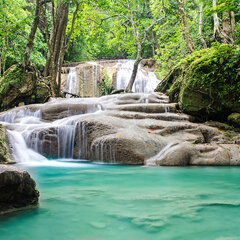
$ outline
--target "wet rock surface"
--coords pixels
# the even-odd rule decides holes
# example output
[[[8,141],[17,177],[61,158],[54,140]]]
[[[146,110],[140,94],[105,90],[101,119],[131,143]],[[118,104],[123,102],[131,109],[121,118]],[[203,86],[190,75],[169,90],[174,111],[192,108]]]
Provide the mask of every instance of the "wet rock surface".
[[[225,166],[240,165],[240,149],[238,145],[239,134],[235,132],[234,139],[226,136],[225,131],[218,128],[192,122],[193,118],[180,112],[176,103],[169,103],[168,96],[161,93],[144,94],[140,93],[131,93],[106,96],[99,98],[67,99],[52,99],[49,103],[38,105],[31,105],[19,108],[0,114],[0,121],[10,119],[13,123],[5,126],[8,130],[20,132],[25,140],[28,147],[49,158],[72,158],[115,163],[160,166],[213,165]],[[39,117],[33,119],[34,114]]]
[[[6,138],[5,131],[4,127],[0,124],[0,163],[6,163],[10,162],[10,156],[8,148],[6,141]]]
[[[23,171],[11,166],[0,165],[0,214],[4,214],[10,212],[18,210],[25,207],[37,205],[38,203],[39,193],[37,189],[36,190],[36,185],[34,181],[26,171]]]

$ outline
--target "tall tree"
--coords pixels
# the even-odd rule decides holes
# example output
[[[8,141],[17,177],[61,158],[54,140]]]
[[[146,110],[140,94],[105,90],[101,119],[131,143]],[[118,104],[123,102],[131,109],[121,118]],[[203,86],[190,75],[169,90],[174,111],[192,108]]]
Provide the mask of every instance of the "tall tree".
[[[205,40],[202,34],[203,18],[203,4],[205,3],[201,2],[200,4],[199,19],[199,37],[201,41],[204,48],[207,48],[207,45]]]
[[[51,87],[51,92],[54,97],[59,94],[60,87],[57,83],[57,78],[63,57],[69,46],[69,40],[66,44],[66,31],[68,23],[69,10],[70,4],[70,0],[66,0],[68,1],[60,0],[55,7],[53,0],[51,3],[51,9],[52,19],[51,32],[49,35],[46,20],[45,22],[46,28],[45,26],[46,32],[46,40],[48,47],[48,52],[46,61],[46,65],[44,71],[44,76],[49,78]],[[76,2],[76,10],[72,22],[70,34],[69,39],[70,39],[73,31],[74,25],[75,20],[78,9],[78,4],[80,3]],[[45,9],[47,8],[45,5]]]
[[[217,41],[218,38],[222,40],[223,42],[228,44],[232,44],[234,41],[230,34],[230,26],[229,13],[228,11],[224,11],[223,14],[223,29],[222,29],[220,24],[218,15],[217,10],[217,0],[213,0],[213,7],[214,11],[215,11],[213,16],[214,22],[214,37]]]
[[[177,0],[178,5],[182,20],[184,29],[186,43],[189,49],[190,53],[191,53],[195,51],[195,47],[193,43],[191,38],[189,29],[188,22],[185,10],[185,5],[184,7],[185,1],[186,0]]]
[[[40,16],[40,0],[36,0],[36,6],[35,15],[31,30],[29,35],[28,40],[24,54],[23,61],[23,67],[26,68],[30,63],[30,58],[34,43],[34,41],[35,37],[39,22]]]

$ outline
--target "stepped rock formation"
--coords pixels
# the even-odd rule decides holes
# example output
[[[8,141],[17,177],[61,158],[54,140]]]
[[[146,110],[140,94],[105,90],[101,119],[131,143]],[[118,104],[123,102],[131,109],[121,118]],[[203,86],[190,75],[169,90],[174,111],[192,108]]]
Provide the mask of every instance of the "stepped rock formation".
[[[26,171],[23,171],[11,166],[0,165],[0,214],[4,214],[10,212],[18,210],[20,208],[26,207],[32,205],[37,205],[38,203],[39,193],[36,189],[36,185],[34,181]]]
[[[53,99],[47,103],[22,107],[0,114],[0,121],[4,122],[12,143],[13,153],[15,157],[21,158],[21,151],[24,142],[31,155],[36,152],[48,158],[72,158],[115,163],[127,164],[175,166],[198,165],[208,165],[231,166],[240,165],[240,148],[235,142],[239,141],[239,135],[232,139],[227,139],[222,131],[206,125],[191,122],[193,117],[180,113],[177,103],[169,103],[168,96],[161,93],[146,94],[142,93],[132,93],[106,96],[99,98],[67,99]],[[14,143],[18,142],[17,147]]]

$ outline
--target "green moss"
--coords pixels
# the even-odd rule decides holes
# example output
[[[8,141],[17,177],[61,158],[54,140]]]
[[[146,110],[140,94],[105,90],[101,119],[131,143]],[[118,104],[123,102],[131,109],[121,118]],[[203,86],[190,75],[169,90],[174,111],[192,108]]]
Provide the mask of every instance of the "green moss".
[[[233,113],[229,116],[228,117],[228,122],[234,126],[240,128],[240,113]]]
[[[217,128],[218,129],[226,131],[234,131],[234,127],[229,125],[225,123],[214,121],[209,121],[205,123],[206,125]]]
[[[22,81],[27,78],[27,73],[25,72],[23,72],[21,65],[14,65],[8,69],[4,74],[2,78],[0,78],[0,95],[1,95],[5,92],[6,88],[10,85],[12,85],[17,88],[20,88],[22,84]]]

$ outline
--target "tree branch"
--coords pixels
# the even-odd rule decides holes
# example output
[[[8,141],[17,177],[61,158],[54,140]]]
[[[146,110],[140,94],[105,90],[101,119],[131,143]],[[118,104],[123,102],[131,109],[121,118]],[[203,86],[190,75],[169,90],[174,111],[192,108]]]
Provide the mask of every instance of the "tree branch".
[[[122,17],[126,19],[131,22],[131,21],[127,16],[119,14],[117,14],[101,19],[101,21],[100,25],[102,25],[103,21],[107,20],[114,17]]]
[[[79,8],[79,2],[76,2],[76,8],[74,12],[72,21],[71,28],[68,38],[67,44],[65,46],[64,53],[65,55],[65,53],[68,49],[70,44],[72,34],[74,30],[75,21],[76,19]]]
[[[138,43],[139,39],[139,33],[136,25],[133,18],[133,14],[130,6],[129,0],[125,0],[127,1],[128,10],[130,11],[131,22],[133,30],[135,41],[136,45]]]
[[[162,17],[158,19],[154,22],[147,28],[144,30],[144,34],[143,39],[141,43],[142,45],[144,43],[146,39],[147,33],[151,28],[163,19],[166,18],[164,17],[166,16]]]

